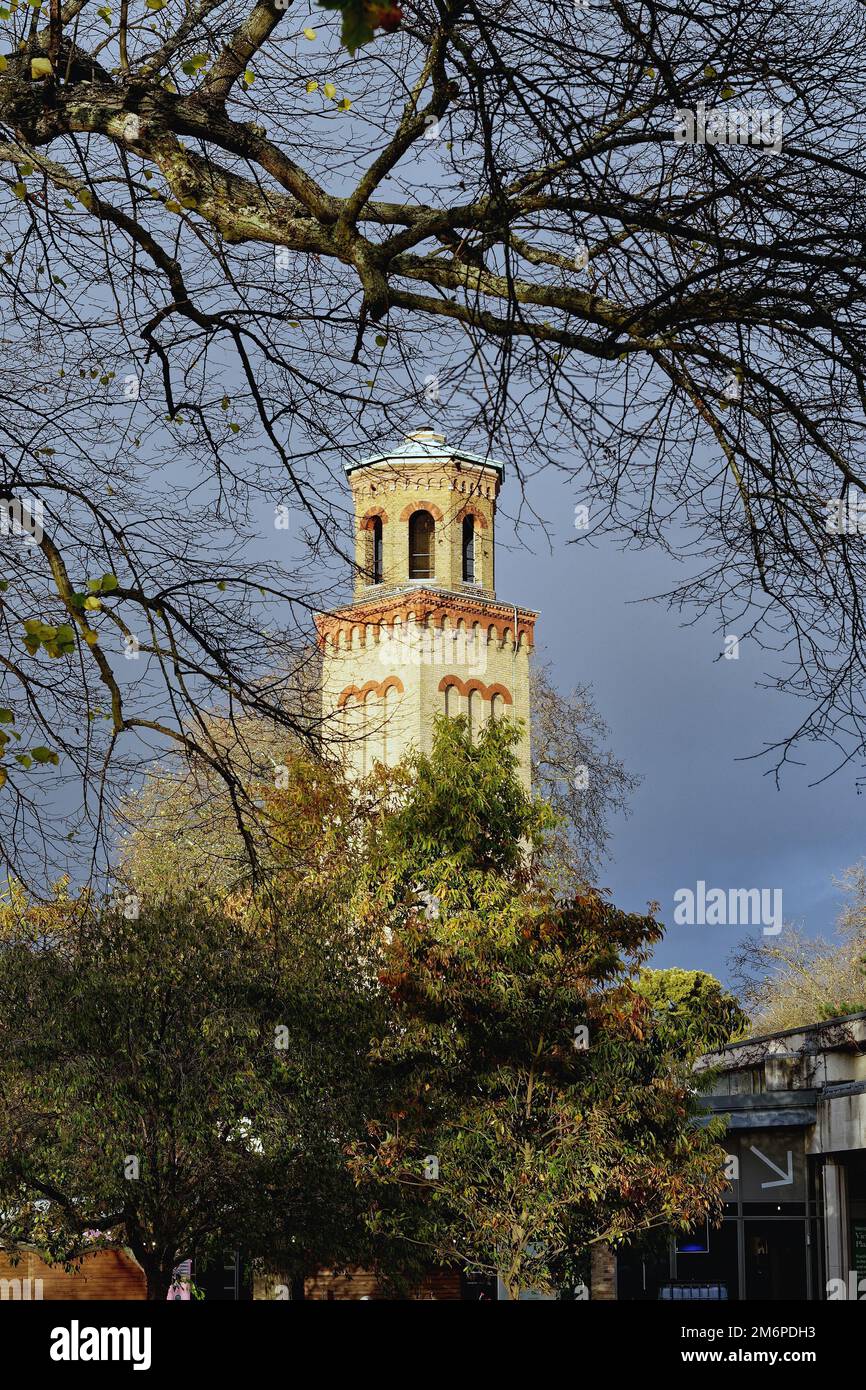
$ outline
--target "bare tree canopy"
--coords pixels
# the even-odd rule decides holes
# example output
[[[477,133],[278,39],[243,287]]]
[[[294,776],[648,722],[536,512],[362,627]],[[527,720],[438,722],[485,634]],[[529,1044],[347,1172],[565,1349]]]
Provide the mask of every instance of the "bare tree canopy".
[[[584,685],[565,696],[556,689],[549,666],[537,665],[531,676],[532,787],[551,805],[561,819],[554,836],[554,858],[564,890],[598,885],[601,870],[608,857],[611,833],[610,818],[618,813],[628,815],[630,795],[640,786],[641,778],[631,773],[607,745],[609,730],[596,705],[591,687]]]
[[[401,26],[349,54],[339,39],[342,15],[264,0],[119,0],[118,4],[8,2],[0,11],[3,334],[0,492],[19,525],[2,538],[3,851],[14,867],[39,839],[47,867],[62,860],[65,835],[99,837],[113,783],[163,739],[213,755],[197,712],[208,702],[314,733],[310,704],[291,699],[279,657],[332,583],[348,529],[338,464],[434,410],[452,439],[494,448],[525,479],[545,464],[564,470],[598,530],[637,546],[659,544],[687,562],[672,602],[711,611],[769,649],[770,681],[806,697],[802,724],[769,753],[780,766],[798,738],[836,740],[841,763],[864,753],[862,534],[848,524],[864,479],[864,8],[854,0],[750,0],[749,4],[406,3]],[[298,544],[285,563],[255,553],[282,506]],[[84,825],[70,827],[67,779],[85,782]]]
[[[738,992],[752,1019],[752,1034],[775,1032],[866,1009],[866,860],[850,866],[835,883],[846,896],[837,920],[836,940],[810,937],[794,925],[788,926],[781,937],[748,937],[739,943],[730,960]]]

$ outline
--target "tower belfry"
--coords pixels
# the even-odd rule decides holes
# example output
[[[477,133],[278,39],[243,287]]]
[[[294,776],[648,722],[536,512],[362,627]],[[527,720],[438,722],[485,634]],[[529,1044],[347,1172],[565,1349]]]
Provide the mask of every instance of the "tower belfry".
[[[495,590],[495,511],[504,468],[500,462],[447,446],[444,435],[423,428],[390,451],[346,466],[355,512],[355,578],[353,603],[315,617],[323,659],[323,716],[353,769],[364,775],[378,761],[393,766],[411,746],[429,752],[434,714],[466,715],[475,734],[489,718],[520,718],[525,725],[519,751],[522,778],[529,785],[529,659],[537,613],[497,601]]]

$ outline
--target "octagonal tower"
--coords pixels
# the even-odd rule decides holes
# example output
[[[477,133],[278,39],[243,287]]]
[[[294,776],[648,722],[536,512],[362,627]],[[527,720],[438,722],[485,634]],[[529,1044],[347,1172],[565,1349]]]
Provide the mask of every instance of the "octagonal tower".
[[[370,772],[377,760],[393,766],[411,746],[430,751],[434,713],[466,714],[475,735],[488,718],[519,718],[525,725],[519,751],[521,776],[529,786],[529,663],[537,613],[498,601],[495,592],[495,512],[504,469],[500,462],[448,447],[443,435],[422,428],[392,450],[346,466],[355,510],[355,575],[353,603],[315,618],[323,657],[323,715],[334,744],[360,776]]]

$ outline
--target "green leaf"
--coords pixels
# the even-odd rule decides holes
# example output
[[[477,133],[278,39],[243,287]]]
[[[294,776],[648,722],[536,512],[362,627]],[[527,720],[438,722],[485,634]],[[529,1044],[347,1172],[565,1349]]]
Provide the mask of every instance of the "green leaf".
[[[210,61],[210,54],[205,52],[201,52],[195,54],[189,59],[182,64],[182,71],[188,75],[194,75],[207,66]]]
[[[368,6],[355,0],[350,0],[350,3],[341,6],[342,16],[341,42],[352,57],[361,46],[372,41],[376,35],[369,16]]]
[[[14,722],[14,714],[12,710],[5,708],[0,708],[0,724],[8,724]]]
[[[45,746],[32,747],[30,751],[32,757],[35,762],[42,765],[49,764],[59,765],[59,756],[57,752]]]

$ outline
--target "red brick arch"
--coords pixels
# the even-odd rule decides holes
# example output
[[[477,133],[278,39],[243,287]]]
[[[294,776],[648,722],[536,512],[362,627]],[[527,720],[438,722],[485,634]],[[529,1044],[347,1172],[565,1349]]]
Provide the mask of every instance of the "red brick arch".
[[[472,516],[477,522],[482,529],[488,529],[488,519],[480,509],[474,504],[466,504],[457,514],[456,521],[461,522],[467,517]]]
[[[401,513],[399,519],[402,522],[407,522],[416,511],[426,511],[430,513],[436,522],[443,522],[443,511],[434,503],[426,501],[420,504],[411,503],[406,506]]]
[[[491,701],[495,695],[501,696],[505,704],[510,706],[514,703],[511,694],[504,685],[497,683],[487,686],[479,678],[474,678],[464,681],[456,675],[447,675],[441,678],[438,688],[441,693],[450,687],[455,687],[460,695],[467,696],[474,691],[480,693],[483,699]]]
[[[373,524],[376,518],[380,518],[383,524],[388,523],[388,518],[387,513],[384,508],[379,507],[375,507],[367,510],[359,522],[359,529],[366,531],[373,529]]]
[[[366,624],[381,632],[390,630],[398,620],[406,621],[412,615],[420,622],[426,622],[440,630],[448,620],[452,627],[462,618],[468,629],[477,622],[486,633],[489,641],[496,637],[503,644],[511,638],[514,625],[513,610],[503,605],[479,601],[464,595],[453,595],[444,603],[442,594],[432,592],[426,593],[388,597],[365,604],[363,608]],[[361,644],[367,644],[366,626],[358,624],[356,604],[348,608],[317,614],[315,618],[319,643],[323,648],[329,641],[334,648],[350,640],[353,629],[360,628]],[[527,610],[518,610],[518,643],[524,638],[532,646],[536,614]]]
[[[340,694],[337,701],[337,708],[341,708],[352,698],[356,698],[360,703],[364,702],[369,694],[382,698],[393,688],[398,693],[403,693],[404,689],[403,683],[397,675],[391,675],[379,682],[373,680],[366,682],[362,687],[354,686],[346,687]]]

